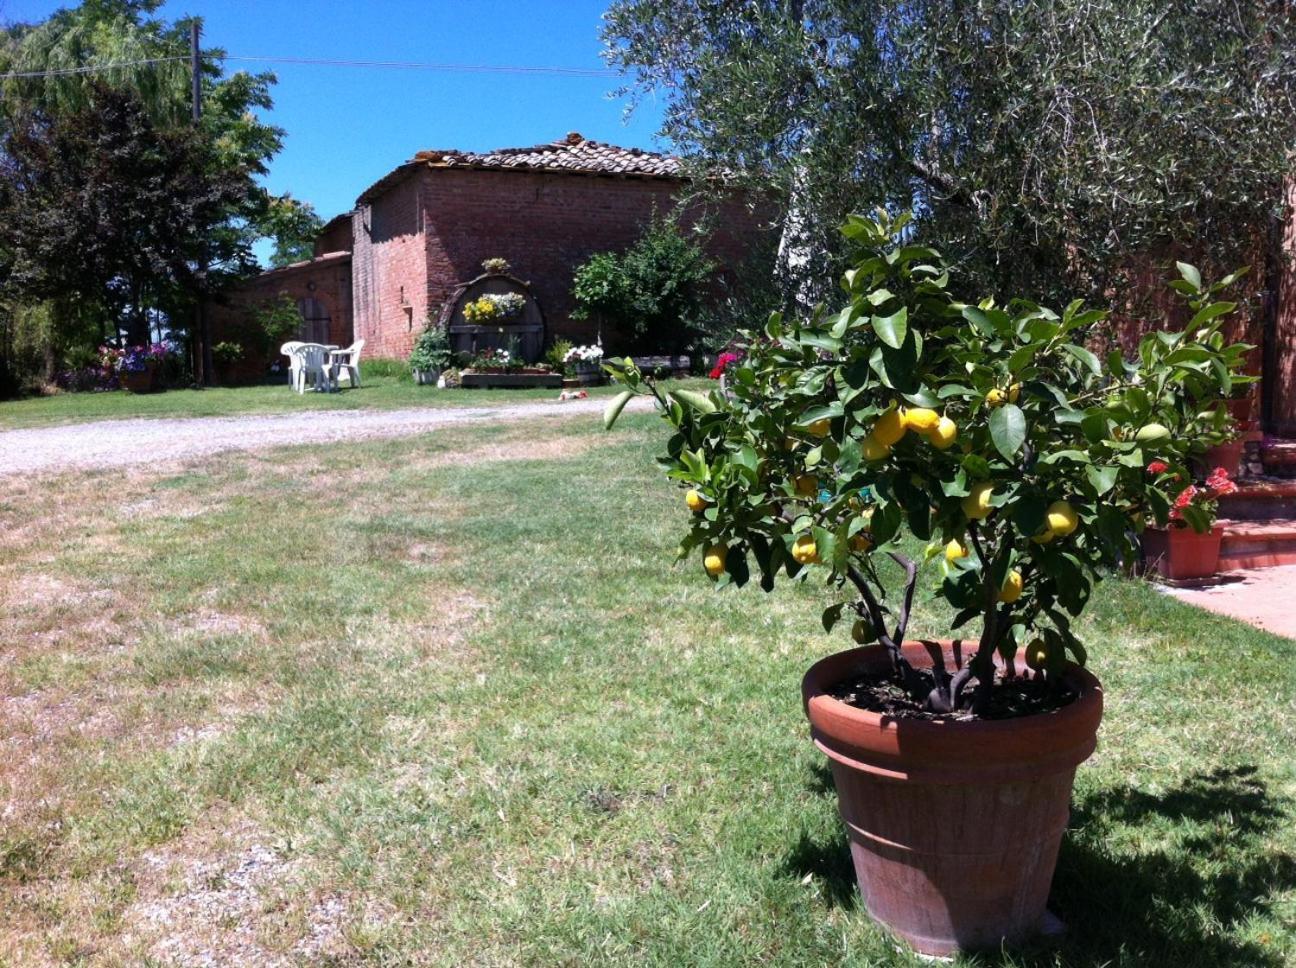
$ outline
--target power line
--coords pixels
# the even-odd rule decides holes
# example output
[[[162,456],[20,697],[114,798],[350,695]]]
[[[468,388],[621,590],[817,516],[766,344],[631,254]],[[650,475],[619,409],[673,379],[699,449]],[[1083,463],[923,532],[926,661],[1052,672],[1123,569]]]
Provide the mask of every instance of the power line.
[[[178,56],[150,58],[106,64],[88,65],[72,68],[41,70],[43,71],[15,72],[0,74],[0,80],[23,78],[48,77],[85,74],[122,68],[154,64],[185,61],[189,59],[188,55],[176,55]]]
[[[412,69],[448,72],[479,73],[546,74],[573,76],[610,77],[619,76],[618,72],[608,69],[549,66],[495,65],[478,65],[393,61],[376,61],[290,57],[228,55],[214,55],[226,60],[241,61],[255,61],[275,63],[331,66]]]
[[[453,64],[395,61],[375,61],[290,57],[203,54],[207,58],[231,61],[277,63],[283,64],[439,71],[437,72],[602,77],[617,77],[619,72],[608,69],[565,67],[559,66],[489,65]],[[147,65],[188,61],[188,55],[177,55],[77,67],[36,71],[19,71],[0,74],[0,80],[81,75]]]

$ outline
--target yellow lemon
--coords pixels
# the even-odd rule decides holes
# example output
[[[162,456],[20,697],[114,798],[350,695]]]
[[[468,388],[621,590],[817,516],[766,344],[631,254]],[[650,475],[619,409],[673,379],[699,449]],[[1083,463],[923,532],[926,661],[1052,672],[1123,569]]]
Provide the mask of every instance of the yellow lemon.
[[[1020,383],[1014,383],[1007,389],[1007,400],[1011,403],[1017,403],[1019,399],[1022,387]]]
[[[818,553],[815,540],[811,534],[803,534],[795,540],[792,549],[792,556],[798,563],[805,564],[818,562]]]
[[[921,434],[928,434],[936,428],[940,421],[941,417],[935,410],[924,408],[916,408],[905,411],[903,418],[905,427]]]
[[[1042,639],[1036,638],[1029,643],[1025,651],[1025,663],[1032,669],[1038,671],[1046,666],[1047,658],[1047,649]]]
[[[879,442],[889,448],[903,438],[907,430],[904,416],[899,410],[892,408],[883,414],[875,423],[872,434]]]
[[[956,560],[967,557],[968,552],[964,545],[956,539],[951,539],[947,544],[944,552],[946,561],[951,564]]]
[[[1013,570],[1008,573],[997,597],[998,601],[1007,604],[1015,603],[1021,596],[1023,589],[1023,579],[1019,571]]]
[[[957,436],[957,424],[948,417],[942,416],[929,434],[929,439],[933,446],[940,450],[948,449],[954,442]]]
[[[861,442],[861,453],[864,460],[869,461],[877,461],[886,458],[891,453],[891,447],[882,443],[871,434]]]
[[[728,549],[726,545],[722,543],[710,545],[705,551],[703,562],[706,573],[712,577],[717,577],[725,572],[725,563]]]
[[[808,425],[807,432],[812,435],[818,437],[824,437],[830,432],[831,426],[830,420],[825,418],[814,421]]]
[[[1006,394],[1001,390],[997,388],[992,388],[985,396],[986,405],[992,408],[997,408],[1002,406],[1006,401]]]
[[[854,642],[861,645],[865,644],[871,641],[875,638],[874,631],[871,622],[863,618],[859,618],[853,623],[851,631],[851,636]]]
[[[701,513],[706,507],[708,502],[696,489],[691,489],[686,492],[685,498],[686,504],[689,510],[695,513]]]
[[[872,541],[870,536],[864,533],[858,533],[850,539],[850,549],[858,553],[866,553],[872,548]]]
[[[1056,501],[1047,508],[1046,519],[1047,526],[1056,536],[1065,537],[1075,531],[1079,523],[1079,517],[1073,508],[1065,501]]]
[[[1050,543],[1057,536],[1052,529],[1046,528],[1031,538],[1031,542],[1042,545]]]
[[[812,497],[817,496],[819,490],[818,479],[813,475],[804,474],[797,475],[794,481],[795,490],[798,495],[805,497]]]
[[[993,485],[989,482],[980,482],[972,486],[971,493],[962,500],[962,508],[966,516],[972,520],[980,520],[986,518],[993,510],[990,501],[993,495]]]

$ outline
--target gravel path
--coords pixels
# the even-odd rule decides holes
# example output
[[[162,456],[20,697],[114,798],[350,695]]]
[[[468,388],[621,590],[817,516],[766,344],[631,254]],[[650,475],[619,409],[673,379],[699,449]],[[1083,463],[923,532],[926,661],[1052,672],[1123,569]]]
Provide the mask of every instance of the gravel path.
[[[505,422],[586,414],[593,420],[608,400],[595,398],[564,402],[548,401],[489,408],[413,409],[382,411],[322,411],[286,414],[221,417],[116,420],[0,432],[0,476],[90,468],[109,468],[206,456],[225,451],[247,451],[287,445],[415,435],[443,427],[472,422]],[[648,409],[652,401],[641,399],[630,402],[634,409]]]

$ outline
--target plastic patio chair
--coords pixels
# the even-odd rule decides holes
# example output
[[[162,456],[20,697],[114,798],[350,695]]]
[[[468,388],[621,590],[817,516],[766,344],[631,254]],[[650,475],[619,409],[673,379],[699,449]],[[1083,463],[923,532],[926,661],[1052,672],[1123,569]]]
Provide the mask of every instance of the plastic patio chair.
[[[365,340],[361,339],[355,341],[347,348],[334,351],[330,353],[330,364],[331,376],[336,386],[340,376],[345,375],[351,387],[355,388],[361,386],[360,369],[360,359]]]
[[[300,360],[296,354],[296,350],[303,345],[302,341],[295,340],[286,342],[280,347],[280,353],[288,357],[289,365],[289,385],[295,389],[298,381],[298,376],[300,369]]]
[[[304,393],[308,383],[320,390],[328,390],[333,387],[328,364],[328,349],[321,344],[301,343],[292,352],[294,363],[293,373],[294,377],[293,387],[299,393]]]

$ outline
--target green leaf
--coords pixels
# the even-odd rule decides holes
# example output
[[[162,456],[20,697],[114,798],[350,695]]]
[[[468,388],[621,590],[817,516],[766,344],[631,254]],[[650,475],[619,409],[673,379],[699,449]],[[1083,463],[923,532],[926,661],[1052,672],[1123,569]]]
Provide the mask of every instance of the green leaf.
[[[989,423],[991,437],[996,449],[1007,459],[1011,461],[1020,450],[1026,438],[1027,424],[1025,415],[1021,409],[1013,404],[1006,404],[992,412]]]
[[[872,325],[875,332],[884,343],[895,349],[899,349],[904,342],[908,331],[907,324],[907,307],[902,306],[897,312],[889,316],[872,316]]]
[[[831,633],[833,628],[839,620],[840,621],[844,603],[839,603],[825,609],[822,614],[821,621],[825,632]]]
[[[1196,291],[1200,291],[1202,283],[1200,273],[1197,268],[1189,264],[1181,262],[1176,262],[1176,265],[1183,279],[1189,283]]]
[[[603,419],[605,430],[611,429],[629,401],[635,394],[630,390],[625,390],[616,395],[604,410]]]
[[[708,395],[692,390],[679,389],[669,391],[670,396],[687,406],[703,414],[713,413],[717,409],[715,404]]]
[[[1096,377],[1102,377],[1102,364],[1094,353],[1083,347],[1068,343],[1061,346],[1062,350],[1076,359],[1090,371]]]
[[[1100,498],[1114,487],[1120,470],[1118,466],[1098,466],[1092,464],[1086,467],[1086,476]]]
[[[1188,328],[1193,329],[1218,317],[1233,311],[1236,307],[1236,303],[1228,302],[1217,302],[1204,307],[1196,313],[1190,321]]]

